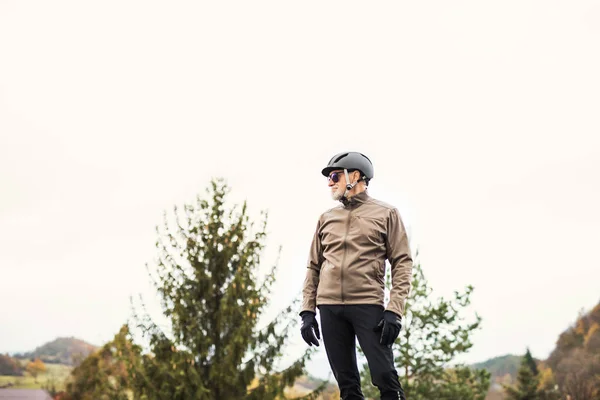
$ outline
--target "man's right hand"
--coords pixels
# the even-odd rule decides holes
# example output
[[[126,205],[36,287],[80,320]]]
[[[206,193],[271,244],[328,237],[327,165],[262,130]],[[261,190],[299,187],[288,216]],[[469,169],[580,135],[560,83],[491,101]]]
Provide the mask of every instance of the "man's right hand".
[[[309,311],[304,311],[300,313],[302,319],[301,331],[302,337],[306,343],[310,346],[314,344],[315,346],[319,346],[318,338],[320,339],[319,325],[316,319],[316,313]]]

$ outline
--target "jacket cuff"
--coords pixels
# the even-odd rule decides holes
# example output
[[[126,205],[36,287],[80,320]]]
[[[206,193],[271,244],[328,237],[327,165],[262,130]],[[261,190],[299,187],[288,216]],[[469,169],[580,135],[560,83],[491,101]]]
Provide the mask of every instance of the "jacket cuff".
[[[388,307],[384,310],[387,311],[392,312],[398,316],[399,318],[403,318],[403,311],[405,310],[401,310],[393,305],[394,304],[388,304]]]
[[[301,317],[306,314],[309,313],[314,314],[312,315],[316,315],[316,312],[311,310],[304,310],[299,313],[299,314]]]

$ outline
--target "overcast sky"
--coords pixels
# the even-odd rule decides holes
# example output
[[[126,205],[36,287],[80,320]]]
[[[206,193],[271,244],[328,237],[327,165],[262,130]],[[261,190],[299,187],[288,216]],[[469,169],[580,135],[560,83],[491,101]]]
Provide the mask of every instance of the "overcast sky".
[[[334,205],[320,171],[335,152],[361,150],[373,160],[375,171],[369,194],[398,207],[435,295],[447,296],[471,283],[475,288],[472,311],[482,316],[484,324],[466,361],[473,362],[508,353],[521,354],[528,345],[535,357],[546,358],[560,333],[574,322],[580,309],[589,309],[600,301],[600,4],[593,1],[473,1],[367,2],[347,1],[91,2],[0,1],[0,338],[0,352],[28,351],[58,336],[74,336],[99,345],[109,340],[130,315],[129,297],[142,293],[151,304],[152,295],[144,265],[154,259],[155,228],[164,212],[204,191],[212,177],[224,177],[232,189],[230,204],[246,200],[253,214],[269,211],[269,235],[264,267],[274,262],[277,246],[283,246],[273,304],[282,305],[301,289],[310,241],[320,213]],[[314,374],[328,374],[323,347],[311,367]],[[298,355],[305,347],[297,333],[288,356]]]

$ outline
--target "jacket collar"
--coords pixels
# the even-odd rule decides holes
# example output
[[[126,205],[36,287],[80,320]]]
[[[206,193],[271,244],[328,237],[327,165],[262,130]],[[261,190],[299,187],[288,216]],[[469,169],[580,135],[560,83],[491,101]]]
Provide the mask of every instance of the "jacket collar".
[[[340,201],[343,205],[346,208],[350,208],[357,207],[371,199],[366,190],[362,192],[353,196],[348,199],[344,197],[341,198]]]

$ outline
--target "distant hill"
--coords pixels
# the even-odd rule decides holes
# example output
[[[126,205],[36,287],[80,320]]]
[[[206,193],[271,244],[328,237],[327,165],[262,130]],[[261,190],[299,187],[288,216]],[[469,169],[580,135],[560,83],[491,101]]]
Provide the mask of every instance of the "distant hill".
[[[471,365],[471,368],[476,369],[484,369],[491,373],[490,387],[485,400],[500,400],[504,399],[504,390],[501,384],[511,384],[515,382],[518,370],[521,362],[522,356],[518,355],[507,354],[502,356],[495,357],[482,362]]]
[[[521,361],[522,355],[516,355],[509,354],[489,359],[469,366],[474,369],[487,369],[491,374],[491,382],[490,391],[486,400],[496,400],[503,399],[502,388],[501,383],[511,383],[515,382],[518,369]],[[318,378],[307,376],[302,376],[297,379],[293,388],[288,394],[299,395],[305,395],[319,386],[321,382]],[[327,386],[327,393],[334,393],[337,386],[333,380]]]
[[[573,398],[597,399],[600,392],[600,302],[588,312],[581,312],[575,323],[560,334],[554,349],[546,360],[535,360],[540,372],[540,380],[545,388],[551,388],[558,387],[562,396]],[[486,400],[502,399],[502,384],[514,384],[522,355],[505,355],[472,365],[473,368],[480,368],[487,369],[492,375],[492,383]]]
[[[22,354],[15,354],[14,357],[20,359],[31,359],[40,358],[43,362],[48,363],[71,365],[75,365],[86,357],[91,353],[98,349],[98,347],[76,338],[72,337],[66,337],[62,338],[58,338],[35,349],[34,351]]]
[[[491,373],[491,382],[498,382],[505,378],[508,374],[513,380],[515,379],[522,359],[522,355],[513,355],[510,354],[506,355],[495,357],[482,362],[471,365],[472,368],[477,369],[485,369]]]

